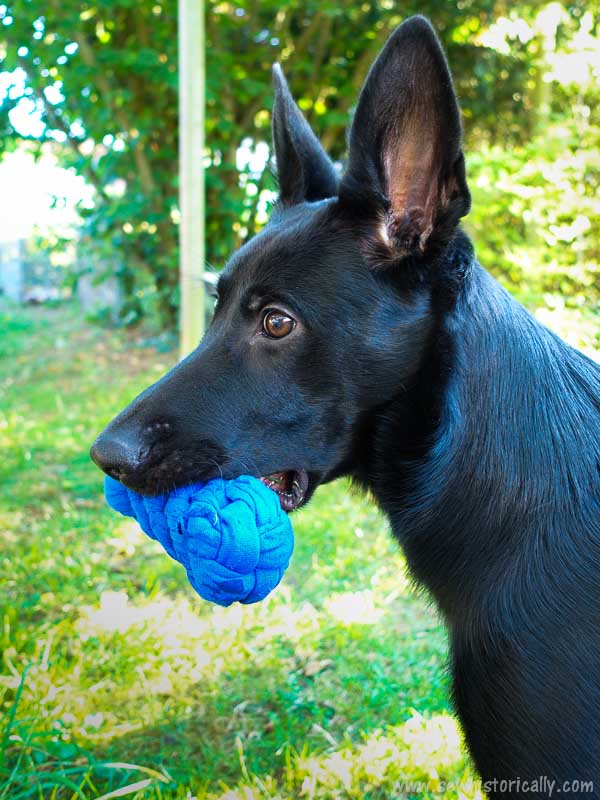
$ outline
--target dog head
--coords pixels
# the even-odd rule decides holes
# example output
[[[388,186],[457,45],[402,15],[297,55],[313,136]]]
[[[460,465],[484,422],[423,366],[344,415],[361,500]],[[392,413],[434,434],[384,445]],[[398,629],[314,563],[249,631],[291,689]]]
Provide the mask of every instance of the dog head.
[[[419,16],[402,24],[391,36],[370,71],[360,95],[350,131],[348,165],[341,179],[296,105],[278,65],[274,69],[273,139],[281,194],[266,227],[233,255],[220,277],[214,319],[198,348],[154,385],[148,388],[106,427],[92,447],[91,456],[102,469],[131,488],[150,495],[214,476],[256,475],[278,491],[282,506],[289,511],[304,502],[321,482],[356,470],[358,461],[365,458],[365,434],[381,410],[410,385],[425,359],[435,320],[434,292],[442,278],[460,217],[468,211],[470,201],[465,179],[459,112],[445,58],[430,24]]]

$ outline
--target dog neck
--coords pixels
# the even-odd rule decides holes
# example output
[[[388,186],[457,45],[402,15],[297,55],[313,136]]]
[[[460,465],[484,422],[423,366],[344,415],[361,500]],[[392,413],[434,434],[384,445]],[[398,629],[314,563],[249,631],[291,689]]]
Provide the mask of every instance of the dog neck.
[[[447,618],[480,606],[510,581],[520,583],[524,593],[530,569],[552,570],[567,551],[573,564],[590,556],[586,540],[594,534],[599,541],[598,464],[600,460],[600,369],[547,330],[505,292],[474,260],[452,307],[441,311],[431,350],[414,389],[397,397],[383,412],[370,441],[369,473],[366,482],[385,511],[404,549],[413,576],[431,590]],[[587,520],[575,519],[580,510],[596,507],[596,516]],[[595,506],[588,501],[591,492],[597,493]],[[386,464],[386,480],[377,464]]]

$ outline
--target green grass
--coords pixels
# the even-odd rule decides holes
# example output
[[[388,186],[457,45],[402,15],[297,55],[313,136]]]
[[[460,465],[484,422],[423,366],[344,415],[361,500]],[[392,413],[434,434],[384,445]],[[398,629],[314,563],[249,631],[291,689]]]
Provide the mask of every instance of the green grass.
[[[69,308],[0,311],[0,535],[1,539],[0,800],[119,797],[142,798],[322,798],[479,797],[449,707],[445,633],[432,607],[409,589],[402,558],[383,519],[368,499],[352,495],[345,481],[320,489],[311,505],[294,516],[297,550],[281,587],[261,605],[220,609],[198,599],[186,581],[184,571],[131,523],[108,511],[102,499],[102,478],[86,455],[95,434],[126,402],[173,363],[174,353],[160,352],[132,335],[84,325]],[[430,791],[404,785],[413,780],[430,781]],[[462,782],[462,789],[439,789],[444,780]]]

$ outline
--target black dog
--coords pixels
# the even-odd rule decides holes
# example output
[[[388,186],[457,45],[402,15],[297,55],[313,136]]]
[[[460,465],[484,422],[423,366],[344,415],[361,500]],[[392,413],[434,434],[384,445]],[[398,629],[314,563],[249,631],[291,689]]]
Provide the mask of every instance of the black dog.
[[[492,797],[546,797],[552,787],[575,797],[600,796],[600,368],[541,326],[482,269],[457,222],[469,209],[458,108],[444,54],[428,21],[416,16],[396,29],[373,66],[362,90],[350,133],[348,166],[341,180],[294,103],[279,67],[275,67],[274,142],[280,182],[280,199],[266,228],[234,255],[219,280],[219,298],[213,322],[200,346],[183,362],[132,402],[100,435],[91,456],[107,472],[140,492],[152,494],[213,475],[255,474],[276,488],[286,511],[305,503],[319,484],[347,474],[374,493],[404,549],[413,575],[431,591],[449,627],[455,703],[476,765]]]

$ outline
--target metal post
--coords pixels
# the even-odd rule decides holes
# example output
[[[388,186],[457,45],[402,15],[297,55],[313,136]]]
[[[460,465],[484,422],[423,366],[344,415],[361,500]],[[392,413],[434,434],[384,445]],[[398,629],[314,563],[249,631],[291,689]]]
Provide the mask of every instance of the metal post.
[[[204,236],[205,232],[204,151],[205,73],[204,55],[205,47],[204,0],[178,0],[179,77],[179,160],[180,246],[180,353],[182,358],[196,347],[202,336],[204,328],[204,288],[203,277],[205,258]]]

